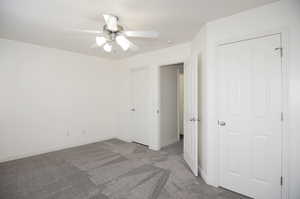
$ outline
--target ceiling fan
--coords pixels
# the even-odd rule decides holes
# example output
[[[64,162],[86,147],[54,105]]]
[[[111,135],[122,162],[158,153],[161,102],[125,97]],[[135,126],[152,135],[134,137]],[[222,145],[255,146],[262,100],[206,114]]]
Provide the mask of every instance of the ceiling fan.
[[[105,21],[105,25],[104,25],[102,30],[75,30],[80,32],[92,34],[96,34],[96,43],[91,47],[101,47],[103,46],[104,51],[108,52],[112,52],[113,45],[112,45],[114,42],[118,44],[125,52],[129,49],[134,50],[138,50],[138,47],[128,39],[128,37],[137,38],[157,38],[158,36],[158,32],[154,31],[132,31],[124,30],[123,25],[122,27],[119,23],[119,19],[117,16],[110,14],[103,14],[103,15]]]

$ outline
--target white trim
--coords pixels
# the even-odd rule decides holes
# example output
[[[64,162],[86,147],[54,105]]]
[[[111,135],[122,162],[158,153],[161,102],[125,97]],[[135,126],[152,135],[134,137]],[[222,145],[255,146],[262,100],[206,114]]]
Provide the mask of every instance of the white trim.
[[[0,163],[14,160],[31,157],[34,156],[40,155],[52,152],[58,151],[75,147],[77,147],[81,146],[95,143],[108,140],[110,139],[114,139],[113,136],[112,138],[108,138],[94,141],[86,142],[87,143],[73,144],[67,144],[59,146],[51,147],[50,147],[47,149],[34,152],[29,153],[25,153],[11,156],[6,156],[8,157],[2,158],[0,159]],[[115,138],[118,139],[120,138]]]
[[[288,148],[289,144],[288,127],[289,120],[288,115],[288,92],[289,94],[288,85],[289,78],[288,69],[288,62],[289,58],[288,43],[289,39],[288,34],[289,33],[288,28],[281,28],[262,32],[258,32],[250,34],[239,36],[238,37],[220,41],[215,43],[215,57],[217,57],[216,50],[218,46],[228,43],[231,43],[251,39],[258,38],[270,35],[281,34],[281,44],[283,48],[282,66],[284,70],[282,72],[283,92],[282,90],[283,103],[283,107],[284,120],[282,130],[282,176],[284,180],[282,187],[281,199],[288,199],[289,179],[289,175],[288,171],[289,165],[289,157]],[[220,136],[220,131],[218,127],[217,139],[215,145],[217,149],[217,153],[216,153],[215,158],[216,166],[215,164],[217,174],[216,187],[220,186]],[[217,118],[219,118],[219,111],[220,109],[217,102]],[[218,82],[215,87],[216,95],[218,92]]]
[[[206,184],[209,184],[208,181],[207,175],[205,171],[201,168],[199,167],[201,166],[198,166],[198,170],[201,177]]]
[[[149,149],[156,151],[159,151],[161,149],[160,146],[156,145],[149,145]]]
[[[283,85],[282,89],[284,90],[282,91],[283,97],[283,106],[282,108],[284,116],[283,126],[282,133],[283,133],[282,140],[282,175],[284,179],[282,189],[282,199],[287,199],[289,198],[288,194],[289,182],[288,167],[289,169],[289,156],[288,149],[289,143],[288,122],[289,124],[288,111],[288,95],[289,91],[288,86],[289,77],[288,68],[289,53],[288,49],[289,35],[287,30],[282,30],[281,33],[282,45],[283,49],[282,66],[283,70],[282,71],[283,76],[282,77]]]
[[[180,73],[180,70],[178,66],[177,71],[177,76],[176,74],[177,82],[176,80],[177,86],[176,84],[177,88],[177,139],[179,142],[180,138],[180,121],[181,123],[180,118],[180,99],[179,101],[180,97],[180,88],[179,90],[180,84],[180,78],[179,80],[180,76],[179,77]]]
[[[166,143],[160,146],[162,148],[173,144],[178,142],[178,138],[176,137],[177,138],[173,139]]]
[[[188,156],[189,155],[184,153],[183,155],[184,159],[188,165],[192,165],[192,159]],[[198,166],[197,164],[197,168],[192,168],[188,166],[188,167],[192,173],[196,176],[200,175],[199,174],[198,170],[199,172]]]

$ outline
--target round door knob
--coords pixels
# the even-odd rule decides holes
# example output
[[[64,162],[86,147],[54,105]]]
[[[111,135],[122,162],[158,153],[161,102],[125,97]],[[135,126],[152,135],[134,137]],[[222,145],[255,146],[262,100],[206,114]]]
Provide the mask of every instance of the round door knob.
[[[219,126],[225,126],[226,124],[226,122],[222,121],[218,121]]]

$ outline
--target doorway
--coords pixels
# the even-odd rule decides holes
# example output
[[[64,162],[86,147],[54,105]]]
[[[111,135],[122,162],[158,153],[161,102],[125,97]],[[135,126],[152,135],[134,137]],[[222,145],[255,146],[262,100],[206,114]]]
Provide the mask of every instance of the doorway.
[[[183,151],[184,127],[184,66],[182,62],[177,64],[167,65],[159,67],[159,83],[159,88],[160,120],[160,146],[165,147],[173,144],[178,143],[181,151]]]

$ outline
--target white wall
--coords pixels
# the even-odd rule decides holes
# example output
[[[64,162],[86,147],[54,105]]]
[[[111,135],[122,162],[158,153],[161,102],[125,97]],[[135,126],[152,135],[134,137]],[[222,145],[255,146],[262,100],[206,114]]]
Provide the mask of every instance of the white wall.
[[[177,77],[178,75],[179,65],[170,65],[166,66],[162,66],[160,69],[160,142],[162,147],[172,144],[178,141],[178,130],[179,132],[178,125],[178,87],[177,89],[178,84]]]
[[[215,50],[218,42],[231,41],[250,37],[254,35],[267,33],[283,29],[287,31],[288,43],[283,46],[287,55],[285,56],[288,66],[288,106],[286,118],[288,123],[288,131],[286,133],[288,137],[288,158],[289,168],[288,166],[289,177],[288,181],[289,189],[288,191],[290,199],[296,199],[300,198],[300,157],[299,153],[300,149],[300,125],[299,121],[300,115],[300,55],[300,0],[287,0],[271,4],[218,20],[208,23],[201,31],[192,43],[192,55],[194,56],[201,46],[205,46],[203,51],[205,54],[204,66],[202,71],[204,79],[203,97],[204,109],[204,128],[203,126],[204,140],[201,142],[208,145],[204,148],[205,159],[205,173],[208,183],[214,185],[218,185],[218,164],[217,153],[218,149],[217,140],[218,129],[217,124],[216,96],[217,91],[216,84],[216,55]]]
[[[149,67],[151,89],[150,92],[152,108],[152,112],[149,124],[150,127],[149,132],[151,132],[150,139],[150,148],[157,150],[160,149],[159,130],[159,116],[156,112],[159,108],[159,66],[166,65],[183,62],[189,58],[190,54],[190,43],[186,43],[164,49],[142,54],[122,60],[117,63],[119,69],[118,78],[120,81],[118,82],[119,96],[118,98],[123,100],[119,103],[118,124],[118,136],[122,139],[128,141],[132,141],[132,132],[130,129],[130,89],[130,68],[141,67]]]
[[[0,97],[1,101],[0,106],[0,161],[3,161],[64,148],[98,141],[116,136],[116,127],[115,123],[117,110],[115,93],[116,81],[115,73],[116,69],[111,62],[101,59],[60,50],[42,47],[10,40],[0,39]]]
[[[127,141],[131,141],[130,120],[130,83],[130,68],[148,66],[153,87],[151,91],[153,112],[149,131],[153,132],[151,143],[152,147],[156,149],[160,148],[158,128],[158,118],[156,111],[159,107],[158,80],[159,66],[182,62],[192,55],[191,63],[195,64],[196,57],[200,54],[202,58],[201,81],[202,100],[201,115],[201,159],[202,163],[201,170],[207,182],[213,185],[218,185],[217,133],[218,135],[216,101],[216,67],[215,47],[218,42],[234,40],[283,29],[287,31],[288,41],[284,47],[287,53],[286,59],[288,66],[288,107],[286,116],[288,123],[288,133],[289,170],[289,199],[300,199],[300,157],[298,153],[300,149],[300,121],[300,55],[300,0],[283,0],[282,1],[257,8],[211,22],[202,27],[199,33],[192,42],[152,52],[139,55],[113,63],[101,59],[58,50],[40,47],[22,43],[5,40],[0,40],[0,86],[1,90],[0,119],[0,160],[30,154],[81,144],[116,136]],[[112,92],[115,87],[117,92]],[[86,134],[81,133],[86,129]]]

